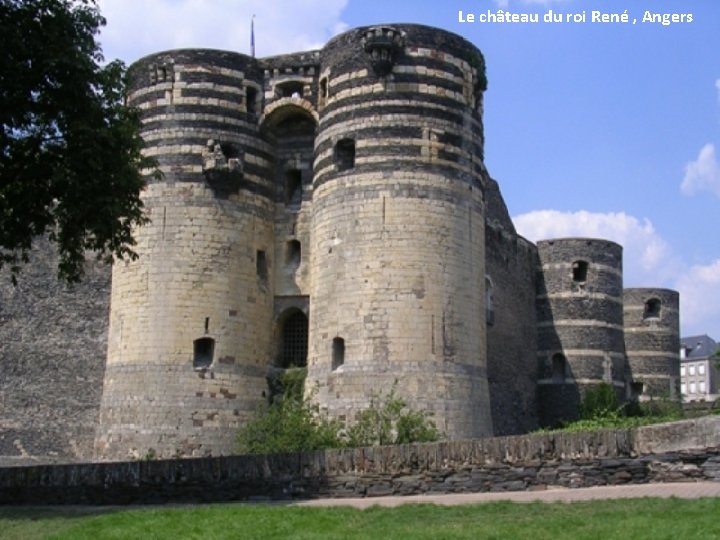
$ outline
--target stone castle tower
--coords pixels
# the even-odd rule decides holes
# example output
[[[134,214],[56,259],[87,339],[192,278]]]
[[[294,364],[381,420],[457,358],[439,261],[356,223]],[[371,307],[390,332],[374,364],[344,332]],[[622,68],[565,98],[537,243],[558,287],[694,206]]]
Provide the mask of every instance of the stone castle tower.
[[[138,261],[117,263],[113,269],[108,351],[95,451],[100,459],[121,459],[153,451],[162,456],[231,453],[237,428],[268,398],[267,373],[293,365],[308,365],[306,388],[328,414],[349,420],[377,394],[393,387],[414,407],[429,411],[450,439],[522,432],[573,414],[584,388],[603,381],[615,385],[619,395],[672,388],[679,380],[677,293],[623,291],[621,246],[602,240],[568,239],[532,244],[516,234],[498,188],[483,165],[482,94],[486,87],[483,56],[475,46],[451,33],[417,24],[357,28],[334,38],[320,51],[257,59],[242,54],[211,50],[177,50],[151,55],[133,65],[129,104],[142,110],[147,153],[157,158],[164,178],[150,182],[143,195],[151,223],[136,232]],[[649,305],[657,315],[651,323],[639,315]]]

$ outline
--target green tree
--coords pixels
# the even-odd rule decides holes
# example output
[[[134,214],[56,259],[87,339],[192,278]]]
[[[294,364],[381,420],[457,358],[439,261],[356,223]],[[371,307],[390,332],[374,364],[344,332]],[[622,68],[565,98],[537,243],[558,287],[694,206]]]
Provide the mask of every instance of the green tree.
[[[13,282],[23,263],[27,262],[33,239],[45,233],[56,244],[59,255],[58,275],[71,282],[81,279],[86,249],[94,251],[98,257],[109,261],[114,257],[134,257],[132,227],[146,222],[139,194],[145,183],[141,171],[154,163],[141,155],[138,113],[124,106],[125,66],[117,60],[102,66],[103,58],[95,36],[105,22],[93,0],[0,0],[0,170],[0,266],[11,266]]]

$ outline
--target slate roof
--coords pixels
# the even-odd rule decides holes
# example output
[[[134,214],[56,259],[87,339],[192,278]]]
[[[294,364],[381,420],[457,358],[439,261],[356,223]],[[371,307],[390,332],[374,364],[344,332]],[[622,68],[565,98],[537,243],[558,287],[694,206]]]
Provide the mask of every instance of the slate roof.
[[[706,335],[700,335],[681,338],[681,347],[686,348],[686,353],[685,360],[694,360],[703,359],[713,355],[718,348],[718,344],[713,339]]]

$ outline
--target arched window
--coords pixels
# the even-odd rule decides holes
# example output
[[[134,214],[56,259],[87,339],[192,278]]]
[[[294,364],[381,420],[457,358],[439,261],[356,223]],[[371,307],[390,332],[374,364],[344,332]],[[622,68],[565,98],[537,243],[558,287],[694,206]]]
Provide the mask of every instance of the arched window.
[[[342,139],[336,143],[334,154],[334,160],[338,171],[345,171],[353,168],[355,164],[355,141],[351,139]]]
[[[643,317],[644,320],[652,319],[655,320],[660,318],[661,313],[661,309],[662,303],[658,298],[651,298],[645,302]]]
[[[215,340],[208,337],[205,337],[194,340],[193,344],[193,369],[206,369],[212,364],[213,360]]]
[[[303,367],[307,365],[308,342],[308,320],[304,313],[298,310],[289,315],[285,320],[282,327],[282,351],[281,366],[285,368],[292,367]]]
[[[553,356],[552,361],[552,377],[553,381],[559,383],[564,382],[566,375],[566,363],[567,365],[566,357],[562,354],[558,353]]]
[[[332,342],[332,369],[333,371],[337,369],[344,364],[345,352],[345,343],[343,338],[339,337],[335,337]]]

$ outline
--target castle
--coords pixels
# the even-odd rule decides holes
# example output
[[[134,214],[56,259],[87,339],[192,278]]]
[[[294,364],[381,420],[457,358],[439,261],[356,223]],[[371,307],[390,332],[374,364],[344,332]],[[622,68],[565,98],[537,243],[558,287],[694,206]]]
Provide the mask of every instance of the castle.
[[[198,49],[177,50],[150,55],[133,64],[128,104],[141,109],[147,153],[156,158],[164,177],[149,182],[143,197],[151,222],[136,232],[138,259],[114,264],[106,362],[94,445],[95,459],[124,459],[151,451],[162,457],[231,454],[237,429],[268,397],[268,372],[296,365],[307,365],[306,389],[329,415],[350,421],[379,392],[387,392],[398,380],[398,393],[414,408],[430,411],[439,428],[451,439],[519,433],[575,416],[584,389],[602,382],[613,384],[619,398],[679,397],[679,294],[665,289],[623,289],[621,245],[601,239],[568,238],[531,243],[516,233],[496,183],[484,168],[482,119],[485,66],[481,51],[461,37],[437,28],[400,24],[353,29],[332,39],[321,50],[260,59],[233,52]]]

